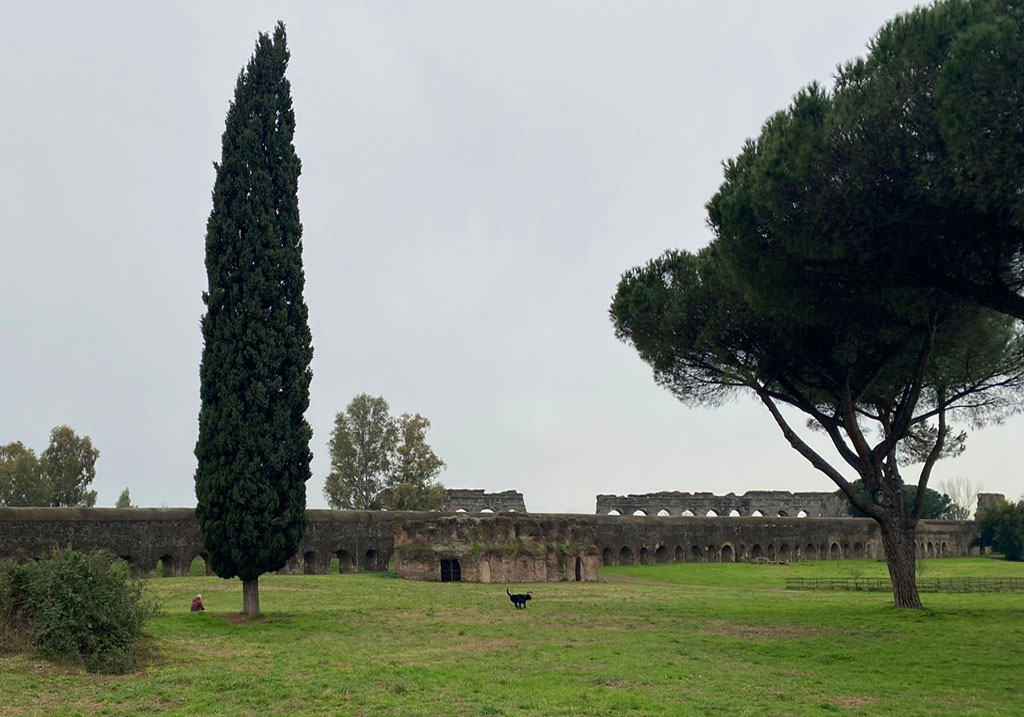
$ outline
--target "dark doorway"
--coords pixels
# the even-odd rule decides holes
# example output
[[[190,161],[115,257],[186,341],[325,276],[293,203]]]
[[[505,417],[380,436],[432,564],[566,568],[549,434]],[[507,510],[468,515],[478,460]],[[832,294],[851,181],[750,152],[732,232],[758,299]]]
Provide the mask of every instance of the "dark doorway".
[[[580,557],[576,557],[575,562],[575,581],[582,581],[582,561]]]
[[[441,582],[457,582],[461,581],[461,571],[458,559],[445,560],[441,559]]]

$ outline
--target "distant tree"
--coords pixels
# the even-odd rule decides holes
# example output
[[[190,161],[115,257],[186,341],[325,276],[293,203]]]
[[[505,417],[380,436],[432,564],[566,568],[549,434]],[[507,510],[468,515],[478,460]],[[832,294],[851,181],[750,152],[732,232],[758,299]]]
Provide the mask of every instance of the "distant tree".
[[[356,396],[342,413],[337,414],[329,446],[332,470],[326,480],[324,492],[330,506],[336,509],[440,510],[444,505],[447,495],[445,488],[434,479],[446,465],[424,440],[431,421],[419,414],[402,414],[397,420],[390,415],[388,402],[382,397],[372,397],[364,393]]]
[[[305,530],[305,483],[309,478],[311,430],[304,417],[309,401],[312,349],[307,308],[303,298],[304,280],[297,188],[301,165],[293,146],[295,119],[286,72],[289,56],[284,25],[279,22],[272,35],[259,33],[253,56],[239,76],[227,115],[206,237],[207,292],[202,295],[207,310],[201,322],[204,343],[200,375],[200,408],[196,474],[197,516],[212,568],[221,578],[240,577],[243,585],[243,609],[248,616],[259,612],[258,576],[283,567],[297,549]]]
[[[20,442],[14,442],[0,447],[0,504],[13,507],[36,506],[47,506],[51,504],[52,493],[49,483],[45,479],[38,459],[33,451]]]
[[[1024,557],[1024,499],[1015,504],[1004,500],[988,506],[978,517],[981,546],[991,546],[995,551],[1003,553],[1007,560],[1019,561]]]
[[[88,436],[80,437],[68,426],[64,425],[53,428],[50,435],[50,444],[40,457],[40,463],[43,474],[50,487],[52,506],[69,506],[94,507],[98,493],[87,489],[95,477],[95,463],[99,456],[99,451],[93,447],[91,440]]]
[[[375,510],[381,508],[381,495],[391,472],[399,437],[398,425],[389,412],[389,405],[382,396],[374,397],[362,392],[351,400],[344,412],[337,413],[331,438],[328,444],[331,458],[331,472],[326,479],[324,494],[333,509]]]
[[[954,506],[950,497],[929,487],[925,491],[920,519],[953,519],[952,514]],[[918,487],[914,485],[903,484],[902,488],[903,496],[903,506],[908,518],[912,517],[910,512],[914,509]],[[850,484],[853,491],[859,494],[864,502],[870,501],[871,497],[862,480],[858,479]],[[867,517],[864,513],[847,500],[848,512],[852,517]],[[836,490],[835,496],[846,498],[842,490]]]
[[[128,488],[125,488],[121,493],[116,503],[115,508],[128,508],[133,507],[131,504],[131,500]]]
[[[446,466],[425,441],[426,432],[430,427],[430,421],[419,414],[412,415],[405,413],[398,419],[399,433],[399,442],[396,447],[394,460],[381,497],[381,506],[390,510],[440,510],[444,508],[447,498],[447,492],[444,486],[434,480]]]
[[[953,520],[966,521],[971,519],[974,514],[977,502],[977,497],[981,486],[967,478],[962,476],[946,480],[940,483],[940,488],[942,492],[948,495],[951,501],[947,517]]]

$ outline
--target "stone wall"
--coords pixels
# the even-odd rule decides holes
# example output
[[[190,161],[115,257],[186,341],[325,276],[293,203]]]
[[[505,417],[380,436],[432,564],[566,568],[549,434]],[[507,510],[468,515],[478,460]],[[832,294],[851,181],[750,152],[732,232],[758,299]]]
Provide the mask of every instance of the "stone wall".
[[[422,547],[400,549],[399,566],[405,576],[417,579],[440,579],[439,560],[460,557],[464,579],[494,582],[576,579],[578,557],[581,580],[596,579],[598,565],[688,561],[839,559],[850,557],[883,557],[877,524],[866,518],[711,518],[501,513],[492,516],[436,513],[307,510],[308,527],[299,550],[282,572],[325,573],[333,557],[339,560],[338,570],[386,570],[397,545]],[[185,575],[195,557],[206,558],[193,509],[35,508],[0,508],[0,557],[40,558],[58,546],[82,549],[106,548],[127,560],[135,576],[154,576],[159,561],[165,576]],[[973,522],[921,521],[917,530],[919,556],[959,556],[978,552],[972,545],[977,533]]]
[[[514,490],[491,493],[487,493],[483,490],[471,489],[447,489],[448,497],[444,511],[449,512],[462,511],[472,513],[478,513],[484,511],[496,513],[503,512],[527,513],[523,494]]]
[[[682,516],[686,514],[704,518],[710,510],[720,517],[729,516],[733,510],[741,516],[752,516],[756,511],[767,517],[797,517],[801,512],[810,517],[848,517],[846,500],[828,492],[748,491],[740,496],[730,493],[721,496],[708,492],[690,492],[667,491],[654,493],[623,495],[597,495],[596,515],[608,515],[612,510],[623,516],[631,516],[638,511],[648,516],[666,515],[671,516]]]
[[[784,518],[744,517],[722,518],[651,518],[640,516],[606,516],[593,516],[596,545],[600,552],[603,565],[638,564],[689,561],[728,562],[764,559],[772,561],[866,558],[885,559],[878,524],[867,518]],[[950,521],[919,521],[917,535],[919,557],[962,556],[978,552],[972,545],[977,534],[975,523]]]

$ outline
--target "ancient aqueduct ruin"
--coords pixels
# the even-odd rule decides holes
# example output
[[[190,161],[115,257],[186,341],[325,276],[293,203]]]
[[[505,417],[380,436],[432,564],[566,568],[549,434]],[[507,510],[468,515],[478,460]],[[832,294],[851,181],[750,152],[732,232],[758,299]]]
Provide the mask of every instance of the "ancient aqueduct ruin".
[[[308,526],[299,551],[280,572],[314,574],[328,573],[335,558],[339,572],[387,570],[392,558],[399,576],[416,580],[494,582],[596,581],[600,566],[693,561],[785,561],[883,557],[878,526],[873,520],[843,517],[831,493],[748,492],[741,496],[672,492],[622,496],[598,495],[596,515],[527,513],[522,493],[451,490],[445,513],[410,512],[307,510]],[[207,560],[193,509],[105,508],[0,508],[0,556],[38,559],[55,548],[108,549],[123,558],[137,577],[165,576],[187,575],[195,559]],[[920,521],[917,532],[919,557],[976,555],[974,522]],[[984,495],[979,504],[995,496]]]

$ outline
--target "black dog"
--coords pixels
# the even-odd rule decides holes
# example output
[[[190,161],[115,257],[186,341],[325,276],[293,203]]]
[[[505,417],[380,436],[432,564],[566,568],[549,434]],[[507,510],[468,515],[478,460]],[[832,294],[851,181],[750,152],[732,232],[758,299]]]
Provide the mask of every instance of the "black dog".
[[[526,609],[526,602],[532,599],[532,595],[528,592],[524,594],[511,594],[507,588],[506,591],[511,601],[514,605],[516,609]]]

